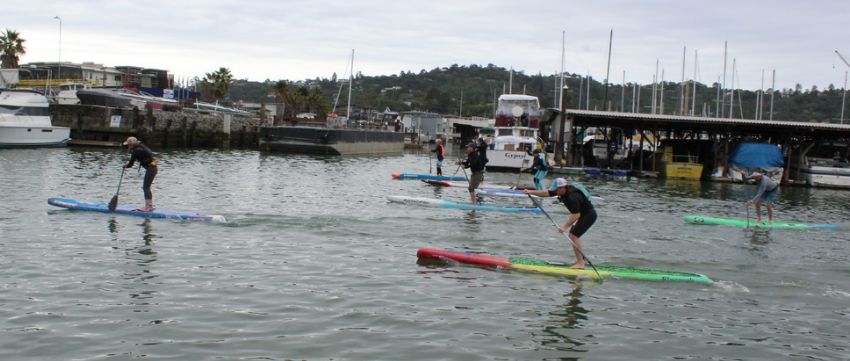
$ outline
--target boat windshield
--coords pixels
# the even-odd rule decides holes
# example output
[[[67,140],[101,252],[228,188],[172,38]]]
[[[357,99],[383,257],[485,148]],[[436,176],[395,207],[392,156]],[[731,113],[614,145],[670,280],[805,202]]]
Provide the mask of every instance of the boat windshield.
[[[496,113],[496,126],[519,126],[536,128],[539,126],[540,110],[539,101],[537,97],[525,95],[517,95],[507,94],[499,97]]]
[[[49,116],[49,109],[46,107],[25,107],[5,105],[0,105],[0,114],[8,115],[29,116]]]

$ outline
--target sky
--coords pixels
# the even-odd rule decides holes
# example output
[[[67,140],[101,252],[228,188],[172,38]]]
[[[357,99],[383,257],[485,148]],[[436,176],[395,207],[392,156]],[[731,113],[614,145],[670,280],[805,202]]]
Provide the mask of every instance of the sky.
[[[727,42],[726,87],[732,87],[733,58],[735,63],[735,87],[753,90],[763,87],[770,88],[772,71],[776,71],[776,89],[792,88],[799,83],[805,88],[844,87],[845,71],[850,70],[834,51],[838,50],[850,62],[850,0],[774,1],[603,0],[587,1],[555,0],[406,0],[384,1],[354,0],[131,1],[117,0],[5,0],[0,17],[0,29],[18,30],[27,50],[20,62],[93,62],[112,66],[129,65],[168,70],[178,78],[201,77],[224,66],[239,80],[298,80],[347,76],[351,52],[354,48],[354,71],[369,76],[389,75],[459,65],[490,64],[530,74],[558,74],[562,65],[562,45],[565,71],[603,80],[606,76],[610,31],[614,31],[609,79],[614,83],[630,83],[652,84],[658,62],[658,79],[681,82],[685,57],[684,78],[706,83],[723,81],[724,46]]]

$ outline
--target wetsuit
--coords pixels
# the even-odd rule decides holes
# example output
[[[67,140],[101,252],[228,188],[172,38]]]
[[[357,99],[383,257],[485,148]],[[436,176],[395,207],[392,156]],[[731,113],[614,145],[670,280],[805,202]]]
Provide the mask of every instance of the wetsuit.
[[[153,153],[149,148],[142,144],[140,144],[133,148],[131,153],[131,157],[125,168],[132,168],[136,161],[138,161],[142,167],[146,169],[143,185],[144,196],[146,200],[152,200],[151,186],[154,179],[158,172],[157,163]]]
[[[557,198],[562,201],[571,214],[580,213],[579,219],[571,228],[569,232],[579,238],[593,225],[597,218],[597,214],[590,200],[579,189],[569,186],[566,194]],[[557,192],[549,190],[549,196],[555,196]]]
[[[440,144],[439,144],[430,152],[436,153],[436,156],[437,160],[436,165],[437,175],[442,175],[442,169],[441,169],[444,158],[445,152],[445,148]]]

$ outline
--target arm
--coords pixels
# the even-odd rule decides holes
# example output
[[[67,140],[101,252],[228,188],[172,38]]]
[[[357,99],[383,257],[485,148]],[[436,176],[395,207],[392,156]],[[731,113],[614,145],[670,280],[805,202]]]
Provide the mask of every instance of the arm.
[[[548,190],[544,189],[542,190],[523,190],[524,195],[525,194],[542,197],[547,197],[551,196]]]
[[[136,154],[135,150],[131,152],[131,157],[129,161],[125,166],[125,168],[132,168],[136,160]]]
[[[565,222],[559,229],[559,232],[564,233],[568,232],[573,225],[580,219],[580,213],[572,213],[568,219]]]

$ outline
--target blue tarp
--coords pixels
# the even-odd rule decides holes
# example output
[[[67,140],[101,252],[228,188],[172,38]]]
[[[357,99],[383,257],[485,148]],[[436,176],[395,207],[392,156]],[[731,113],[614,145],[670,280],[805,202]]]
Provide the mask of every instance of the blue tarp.
[[[740,168],[761,168],[765,169],[769,168],[784,167],[784,161],[781,149],[777,146],[773,144],[761,143],[741,143],[733,152],[730,158],[730,164],[735,167]]]

